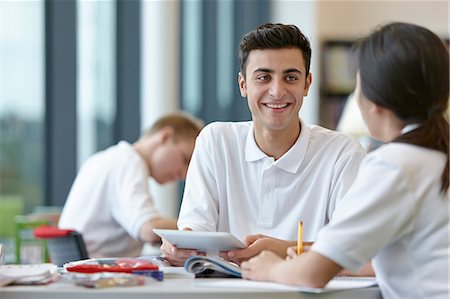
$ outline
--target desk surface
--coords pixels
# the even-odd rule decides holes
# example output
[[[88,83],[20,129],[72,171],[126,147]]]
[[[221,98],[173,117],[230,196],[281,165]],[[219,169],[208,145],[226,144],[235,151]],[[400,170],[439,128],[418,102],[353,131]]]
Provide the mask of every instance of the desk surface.
[[[357,298],[380,299],[381,295],[379,289],[375,287],[337,291],[328,293],[314,294],[283,290],[221,287],[207,287],[208,282],[223,280],[218,278],[199,279],[170,277],[161,282],[155,281],[143,286],[129,287],[121,287],[98,289],[87,288],[75,285],[72,283],[61,280],[52,284],[40,286],[11,286],[0,288],[0,299],[22,299],[26,298],[41,299],[70,299],[74,298],[81,299],[89,298],[100,299],[111,299],[162,298],[166,299],[179,298],[188,299],[211,298],[218,299],[259,298],[325,298],[332,299]]]

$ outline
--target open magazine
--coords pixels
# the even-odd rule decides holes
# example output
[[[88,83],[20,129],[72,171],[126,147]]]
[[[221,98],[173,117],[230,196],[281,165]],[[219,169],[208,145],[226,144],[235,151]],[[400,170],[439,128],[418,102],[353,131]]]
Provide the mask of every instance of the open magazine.
[[[234,277],[241,278],[241,271],[240,267],[236,264],[223,259],[218,256],[190,256],[185,262],[184,266],[187,272],[193,273],[198,277]]]

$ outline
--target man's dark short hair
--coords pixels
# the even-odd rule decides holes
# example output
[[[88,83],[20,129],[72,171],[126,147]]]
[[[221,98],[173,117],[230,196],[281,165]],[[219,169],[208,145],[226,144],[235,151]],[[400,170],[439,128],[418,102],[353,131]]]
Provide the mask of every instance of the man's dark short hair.
[[[297,48],[302,52],[306,71],[305,77],[309,74],[311,57],[311,49],[309,41],[296,25],[291,25],[267,23],[259,26],[254,30],[244,35],[240,43],[239,53],[240,63],[240,70],[243,76],[246,77],[246,65],[249,53],[253,50],[262,49],[274,49],[293,48]]]

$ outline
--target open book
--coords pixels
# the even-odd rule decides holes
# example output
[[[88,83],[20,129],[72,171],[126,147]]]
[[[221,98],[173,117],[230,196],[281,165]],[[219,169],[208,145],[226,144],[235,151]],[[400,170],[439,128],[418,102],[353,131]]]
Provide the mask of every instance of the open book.
[[[240,267],[236,264],[223,259],[218,256],[190,256],[185,262],[184,266],[187,272],[193,273],[198,277],[241,277],[241,271]]]

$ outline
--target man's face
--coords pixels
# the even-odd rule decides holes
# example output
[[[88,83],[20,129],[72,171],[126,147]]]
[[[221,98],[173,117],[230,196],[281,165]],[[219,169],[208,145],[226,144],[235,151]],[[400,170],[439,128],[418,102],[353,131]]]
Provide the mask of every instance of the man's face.
[[[303,102],[303,97],[307,95],[308,90],[311,83],[311,75],[306,73],[303,56],[300,50],[296,48],[285,48],[283,49],[273,49],[255,50],[251,51],[248,57],[245,78],[243,74],[239,74],[239,85],[242,97],[247,97],[249,108],[251,112],[255,130],[273,132],[281,130],[298,130],[299,126],[299,111]]]
[[[193,138],[191,141],[183,140],[176,142],[175,143],[172,137],[157,147],[151,158],[151,166],[150,173],[153,178],[160,184],[181,180],[185,179],[189,162],[191,158],[195,143]]]

